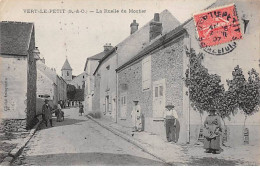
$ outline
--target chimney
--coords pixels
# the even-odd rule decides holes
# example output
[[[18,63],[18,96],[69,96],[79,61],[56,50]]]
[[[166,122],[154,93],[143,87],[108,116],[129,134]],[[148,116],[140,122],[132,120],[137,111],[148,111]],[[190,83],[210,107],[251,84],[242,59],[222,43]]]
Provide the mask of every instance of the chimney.
[[[150,33],[149,37],[150,41],[157,37],[157,36],[162,34],[162,23],[160,21],[159,13],[155,13],[154,16],[153,22],[152,20],[150,23]]]
[[[44,56],[41,60],[45,65],[45,59]]]
[[[35,47],[32,52],[33,54],[34,59],[39,60],[40,58],[40,52],[38,48],[39,47]]]
[[[106,43],[104,46],[104,51],[108,51],[112,49],[114,47],[110,45],[112,44],[110,43]]]
[[[132,34],[138,30],[138,28],[139,24],[135,21],[137,20],[133,20],[133,21],[130,25],[131,30],[130,33]]]

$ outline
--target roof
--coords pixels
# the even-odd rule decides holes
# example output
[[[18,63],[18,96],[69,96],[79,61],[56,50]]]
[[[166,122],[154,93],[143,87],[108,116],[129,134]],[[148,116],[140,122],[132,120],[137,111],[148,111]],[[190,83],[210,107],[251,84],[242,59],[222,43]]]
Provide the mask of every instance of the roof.
[[[116,51],[117,47],[115,47],[107,53],[106,54],[99,62],[99,63],[93,74],[94,75],[95,75],[101,65],[101,63],[113,53]]]
[[[97,54],[87,58],[84,69],[85,72],[87,65],[87,64],[89,60],[100,60],[110,51],[104,51],[102,52],[101,52]]]
[[[29,46],[32,36],[34,25],[33,23],[21,22],[0,22],[0,39],[1,37],[0,46],[0,53],[3,54],[12,55],[16,55],[27,56],[28,54]]]
[[[119,61],[119,67],[121,62],[124,63],[131,59],[134,56],[139,52],[143,50],[143,48],[149,45],[150,41],[149,37],[150,27],[150,23],[154,20],[152,19],[142,27],[119,43],[114,49],[115,50],[116,48],[118,55],[123,56],[125,56],[123,60],[121,57],[118,57]],[[160,18],[160,23],[161,21],[163,29],[161,34],[165,34],[170,31],[177,27],[180,23],[168,10],[164,10],[159,14]],[[99,63],[99,64],[94,73],[95,74],[98,70],[102,63],[108,56],[114,52],[110,52],[102,58]],[[125,58],[129,58],[127,59],[125,59]]]
[[[150,45],[145,48],[131,59],[124,64],[115,70],[118,71],[119,71],[132,63],[136,61],[144,56],[148,54],[159,47],[167,43],[185,33],[186,33],[186,29],[183,28],[184,24],[186,24],[186,21],[185,23],[179,26],[170,32],[161,37],[157,40],[155,41]]]
[[[72,70],[72,69],[69,63],[67,57],[66,59],[63,66],[61,70]]]
[[[146,55],[152,51],[163,45],[168,42],[176,38],[185,33],[186,33],[186,29],[183,27],[191,21],[193,20],[193,17],[192,17],[188,19],[183,23],[168,33],[167,33],[163,36],[153,42],[148,46],[141,51],[131,59],[122,65],[117,68],[116,70],[117,72],[121,70],[129,65],[134,62]],[[224,2],[223,0],[216,0],[218,1],[214,3],[213,3],[204,9],[205,10],[213,7],[216,6],[217,2]]]

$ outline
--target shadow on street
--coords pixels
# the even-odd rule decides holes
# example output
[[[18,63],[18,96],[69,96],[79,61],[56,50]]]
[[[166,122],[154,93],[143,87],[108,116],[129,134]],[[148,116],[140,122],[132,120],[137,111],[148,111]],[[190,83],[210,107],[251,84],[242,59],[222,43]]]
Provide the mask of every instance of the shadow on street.
[[[80,166],[84,165],[97,166],[104,166],[102,165],[111,166],[120,166],[124,165],[139,166],[145,165],[158,166],[167,165],[164,163],[144,158],[130,155],[126,154],[122,154],[102,153],[95,152],[93,153],[75,153],[53,154],[47,155],[31,156],[27,156],[26,159],[19,162],[14,163],[13,165],[32,165],[43,166],[41,165],[48,166],[73,166],[75,165]]]
[[[76,125],[74,124],[78,125],[82,125],[80,124],[76,124],[84,121],[86,121],[89,119],[83,120],[74,119],[66,118],[65,116],[64,121],[60,122],[56,122],[56,118],[54,118],[52,119],[53,123],[53,126],[55,127],[50,127],[50,125],[48,122],[48,127],[45,126],[45,122],[42,122],[40,125],[39,130],[43,130],[45,129],[57,127],[69,125]]]

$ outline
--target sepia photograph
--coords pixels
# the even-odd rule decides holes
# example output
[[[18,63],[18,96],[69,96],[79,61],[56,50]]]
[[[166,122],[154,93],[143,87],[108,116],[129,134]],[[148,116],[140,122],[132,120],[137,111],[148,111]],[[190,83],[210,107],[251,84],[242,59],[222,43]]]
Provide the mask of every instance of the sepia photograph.
[[[0,166],[176,166],[260,166],[260,160],[260,0],[100,0],[0,0]]]

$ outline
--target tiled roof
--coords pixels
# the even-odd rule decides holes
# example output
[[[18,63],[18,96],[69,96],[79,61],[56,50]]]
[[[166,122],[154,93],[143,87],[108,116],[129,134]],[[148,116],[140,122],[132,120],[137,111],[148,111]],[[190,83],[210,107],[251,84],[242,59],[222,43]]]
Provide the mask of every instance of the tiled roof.
[[[19,22],[0,22],[0,53],[2,54],[15,55],[21,55],[26,56],[28,53],[29,46],[33,29],[33,23]]]
[[[109,51],[104,51],[90,57],[88,57],[85,63],[84,72],[86,70],[87,64],[89,60],[100,60],[110,51],[108,50]]]
[[[72,70],[72,69],[67,59],[66,59],[63,66],[61,70]]]
[[[105,56],[106,52],[104,51],[102,52],[101,52],[95,55],[88,58],[86,59],[91,60],[99,60],[103,58]]]

